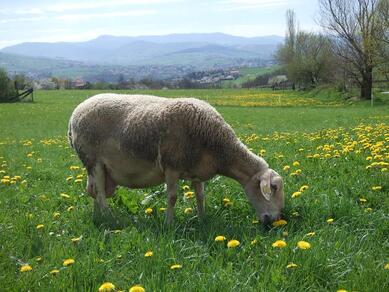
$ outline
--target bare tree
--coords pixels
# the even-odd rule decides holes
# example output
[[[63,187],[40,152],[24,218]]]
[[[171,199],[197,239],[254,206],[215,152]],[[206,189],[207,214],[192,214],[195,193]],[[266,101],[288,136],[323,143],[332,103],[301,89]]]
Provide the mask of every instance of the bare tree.
[[[382,28],[383,23],[379,13],[379,7],[389,0],[319,0],[321,17],[319,21],[322,27],[333,36],[334,52],[343,59],[346,65],[345,69],[350,76],[359,84],[361,98],[367,99],[371,99],[373,76],[373,69],[383,61],[379,53],[382,46],[382,40],[385,34]]]

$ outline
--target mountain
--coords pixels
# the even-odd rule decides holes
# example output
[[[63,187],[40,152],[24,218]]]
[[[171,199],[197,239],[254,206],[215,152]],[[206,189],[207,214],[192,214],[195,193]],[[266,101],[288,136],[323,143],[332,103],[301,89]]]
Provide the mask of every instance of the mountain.
[[[143,36],[133,37],[104,35],[90,41],[80,42],[35,43],[33,42],[23,43],[3,48],[0,52],[34,57],[59,58],[97,64],[116,65],[133,65],[152,64],[153,62],[166,64],[173,58],[177,64],[188,64],[187,60],[181,59],[187,56],[188,50],[194,49],[198,50],[197,55],[203,59],[217,58],[230,59],[240,58],[241,59],[253,59],[257,58],[266,59],[271,59],[272,55],[279,44],[283,41],[283,37],[275,36],[255,37],[251,38],[234,36],[220,33],[213,33],[209,34],[173,34],[161,36]],[[177,55],[172,58],[173,54]],[[209,49],[213,46],[212,50]]]

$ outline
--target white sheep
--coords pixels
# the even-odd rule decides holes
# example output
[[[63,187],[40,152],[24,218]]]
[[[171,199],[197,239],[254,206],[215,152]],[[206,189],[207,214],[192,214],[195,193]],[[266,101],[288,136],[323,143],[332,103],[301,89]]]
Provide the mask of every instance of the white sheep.
[[[196,195],[198,215],[201,219],[204,215],[204,182],[218,174],[232,178],[241,184],[259,219],[266,224],[279,218],[284,204],[283,184],[282,179],[264,160],[251,152],[236,136],[232,128],[228,125],[217,111],[207,103],[193,98],[179,98],[173,99],[144,95],[122,95],[109,93],[96,95],[82,102],[74,111],[69,122],[69,140],[88,172],[88,192],[95,200],[95,211],[104,212],[108,208],[106,198],[113,196],[116,186],[119,185],[131,188],[144,188],[166,183],[168,196],[167,223],[172,223],[174,215],[174,206],[176,201],[177,185],[180,179],[191,180]]]

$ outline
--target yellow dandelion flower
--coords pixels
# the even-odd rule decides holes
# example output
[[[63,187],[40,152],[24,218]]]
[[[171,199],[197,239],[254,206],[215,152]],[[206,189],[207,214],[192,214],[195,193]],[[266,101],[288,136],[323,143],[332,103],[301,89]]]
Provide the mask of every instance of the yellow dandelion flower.
[[[75,179],[74,181],[75,183],[79,183],[82,182],[82,179]]]
[[[229,198],[224,198],[223,200],[223,204],[226,208],[227,207],[232,205],[232,203]]]
[[[129,289],[129,292],[145,292],[145,290],[142,286],[138,285],[136,285],[132,287]]]
[[[182,267],[182,265],[178,264],[174,264],[169,268],[172,270],[181,269]]]
[[[82,174],[80,174],[76,176],[77,179],[81,179],[85,176]]]
[[[60,271],[58,269],[54,269],[49,272],[49,273],[54,276],[58,274]]]
[[[191,188],[187,185],[184,185],[183,187],[182,185],[182,189],[185,191],[189,191],[190,189]]]
[[[382,189],[382,186],[373,186],[372,189],[374,191],[378,191]]]
[[[70,197],[68,194],[64,193],[60,193],[60,195],[62,198],[69,199]]]
[[[78,166],[70,166],[69,169],[72,170],[78,170],[81,168]]]
[[[283,226],[287,224],[287,221],[282,219],[275,221],[271,224],[275,227]]]
[[[347,290],[343,289],[338,289],[337,292],[347,292]]]
[[[227,247],[230,248],[235,248],[239,246],[240,244],[241,243],[237,240],[233,239],[234,240],[230,240],[227,244]]]
[[[294,161],[292,165],[295,166],[300,166],[300,163],[298,161]]]
[[[302,173],[302,170],[300,169],[298,169],[294,172],[298,175]]]
[[[369,207],[365,209],[365,212],[372,212],[373,210],[373,209]]]
[[[252,224],[258,224],[259,222],[259,220],[255,219],[253,219],[252,222]]]
[[[283,240],[279,240],[275,241],[272,245],[272,247],[279,248],[283,248],[287,246],[287,243]]]
[[[384,267],[384,269],[389,270],[389,263],[387,263]]]
[[[289,165],[285,165],[283,168],[284,171],[288,171],[290,168],[290,166]]]
[[[34,155],[32,153],[28,153],[27,156],[28,157],[30,158]]]
[[[300,241],[297,243],[297,247],[301,249],[305,249],[303,250],[307,249],[311,248],[311,247],[310,243],[309,243],[305,241]]]
[[[38,224],[36,227],[36,229],[40,230],[38,229],[43,229],[44,228],[44,224]]]
[[[56,219],[60,217],[60,213],[58,212],[54,212],[53,214],[53,218]]]
[[[298,197],[303,193],[300,191],[296,191],[298,192],[294,192],[291,197],[294,198]]]
[[[300,187],[300,192],[302,192],[306,191],[309,187],[308,185],[304,185]]]
[[[158,209],[161,213],[162,212],[166,211],[167,208],[163,207],[162,207]]]
[[[67,208],[68,213],[69,212],[73,210],[74,210],[74,206],[71,206]]]
[[[250,244],[253,245],[255,245],[257,243],[257,239],[253,239],[255,240],[252,240]]]
[[[69,181],[73,179],[73,176],[68,176],[66,179],[66,181]]]
[[[153,252],[151,251],[147,251],[144,255],[144,257],[152,257],[153,256]]]
[[[21,265],[20,272],[27,272],[32,270],[32,267],[30,265],[27,264],[22,266]]]
[[[315,232],[310,232],[305,235],[307,236],[311,236],[311,237],[315,235]]]
[[[188,199],[195,197],[194,196],[194,192],[192,191],[188,191],[184,193],[185,198]]]
[[[9,179],[4,178],[0,180],[1,183],[4,184],[9,184],[10,183],[10,179]]]
[[[285,267],[289,269],[292,268],[296,268],[298,265],[292,262],[290,263]]]
[[[147,215],[151,215],[153,213],[153,209],[151,208],[147,208],[145,211],[145,212]]]
[[[328,218],[326,222],[330,224],[331,224],[335,221],[334,220],[333,218],[329,218],[329,220]]]
[[[74,264],[75,262],[75,260],[70,258],[69,259],[65,259],[63,262],[63,266],[66,267]]]
[[[362,203],[366,203],[367,201],[368,200],[364,198],[360,198],[359,201]]]
[[[107,292],[114,291],[115,289],[115,285],[109,282],[107,282],[103,283],[99,288],[98,291],[101,292]]]
[[[221,242],[226,240],[226,237],[225,236],[219,235],[220,236],[216,236],[214,240],[216,242]]]
[[[78,243],[82,238],[82,236],[78,237],[76,237],[71,239],[72,242],[74,243]]]
[[[184,213],[187,214],[191,214],[193,211],[193,209],[191,208],[185,208]]]

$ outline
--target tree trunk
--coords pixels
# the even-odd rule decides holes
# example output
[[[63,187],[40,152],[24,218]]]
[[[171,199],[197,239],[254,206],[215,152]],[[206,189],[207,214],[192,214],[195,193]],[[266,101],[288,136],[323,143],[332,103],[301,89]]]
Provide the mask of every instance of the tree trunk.
[[[372,68],[367,68],[367,69],[363,75],[362,77],[361,88],[361,99],[371,99],[372,91]]]

